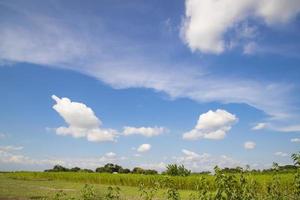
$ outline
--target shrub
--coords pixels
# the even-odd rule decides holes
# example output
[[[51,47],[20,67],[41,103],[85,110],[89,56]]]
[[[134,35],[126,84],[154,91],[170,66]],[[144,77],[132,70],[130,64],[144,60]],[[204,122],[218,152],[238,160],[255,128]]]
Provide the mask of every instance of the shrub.
[[[95,190],[96,189],[92,188],[94,187],[87,184],[85,184],[85,185],[81,191],[81,199],[84,200],[94,200],[96,199]]]
[[[160,186],[161,185],[157,182],[156,182],[150,186],[144,186],[146,185],[142,182],[140,182],[139,187],[140,197],[144,200],[152,200],[154,197],[156,193]]]
[[[107,189],[107,194],[105,196],[105,200],[120,200],[120,193],[121,189],[119,187],[115,187],[109,186]]]

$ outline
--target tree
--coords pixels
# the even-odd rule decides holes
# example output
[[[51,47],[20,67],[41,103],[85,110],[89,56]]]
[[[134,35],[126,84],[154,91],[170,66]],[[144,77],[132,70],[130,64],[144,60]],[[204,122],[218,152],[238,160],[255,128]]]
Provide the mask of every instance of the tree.
[[[132,173],[137,174],[144,174],[145,170],[144,169],[139,167],[135,167],[132,171]]]
[[[291,157],[293,160],[295,166],[300,166],[300,152],[296,153],[293,153]]]
[[[273,170],[278,170],[279,168],[279,164],[275,162],[273,162],[272,166]]]
[[[149,175],[159,174],[158,173],[156,170],[148,169],[144,171],[144,174]]]
[[[71,168],[70,171],[75,172],[77,172],[81,170],[79,167],[73,167],[75,168]]]
[[[170,164],[168,166],[167,164],[167,169],[165,173],[168,175],[175,176],[186,176],[190,175],[191,171],[185,168],[184,165]]]
[[[120,166],[115,164],[109,163],[108,163],[102,167],[97,168],[96,171],[96,172],[103,173],[113,173],[122,171],[124,169]]]
[[[124,168],[125,169],[121,168],[118,172],[119,173],[127,174],[131,172],[130,169]]]

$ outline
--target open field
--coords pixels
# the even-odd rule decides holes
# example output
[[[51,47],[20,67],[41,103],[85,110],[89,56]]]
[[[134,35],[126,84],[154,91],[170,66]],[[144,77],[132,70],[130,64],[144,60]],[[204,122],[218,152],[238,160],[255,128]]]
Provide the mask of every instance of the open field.
[[[41,178],[44,176],[37,177],[36,174],[40,175],[44,173],[18,173],[16,174],[4,173],[0,173],[0,199],[41,199],[45,197],[54,198],[57,193],[62,190],[64,192],[70,197],[80,198],[80,190],[84,187],[85,183],[91,184],[94,188],[97,196],[103,196],[107,191],[107,185],[100,184],[92,181],[88,181],[88,179],[73,179],[63,180],[63,178],[59,179],[49,178]],[[125,186],[119,186],[121,190],[122,199],[133,199],[139,199],[139,192],[137,187]],[[180,190],[180,194],[183,199],[188,199],[189,194],[193,191],[184,190]],[[157,198],[163,199],[165,190],[161,190],[157,194]],[[68,175],[64,174],[65,177],[76,177],[78,174],[69,173]],[[97,177],[100,178],[99,174],[92,174]],[[81,174],[82,177],[89,174]],[[86,176],[89,177],[94,177],[92,176]],[[22,174],[22,179],[20,175]],[[25,176],[28,178],[24,178]]]
[[[147,199],[145,198],[140,198],[139,184],[142,183],[146,189],[153,188],[153,184],[156,182],[169,182],[174,183],[174,188],[179,189],[179,194],[182,199],[193,199],[189,196],[192,194],[197,194],[197,186],[201,185],[204,176],[207,183],[205,183],[209,188],[210,192],[219,189],[220,185],[216,183],[215,176],[207,175],[193,175],[186,177],[172,177],[160,175],[117,174],[84,173],[60,172],[16,172],[14,173],[0,173],[0,198],[3,199],[9,198],[18,199],[39,199],[44,198],[53,199],[58,192],[63,191],[69,197],[79,198],[81,194],[81,191],[85,184],[88,184],[92,186],[97,197],[102,198],[107,192],[108,186],[119,186],[121,190],[120,191],[121,199]],[[255,181],[255,184],[251,186],[255,193],[267,196],[271,187],[271,192],[279,192],[283,194],[283,198],[278,199],[296,199],[288,195],[292,194],[295,188],[294,178],[296,174],[290,173],[276,174],[276,180],[274,180],[274,174],[245,174],[246,179]],[[163,186],[155,192],[155,199],[167,199],[166,194],[168,190],[167,186]],[[231,184],[235,182],[230,181],[224,183]],[[260,199],[267,199],[265,198],[257,198]],[[244,188],[248,187],[246,184]]]

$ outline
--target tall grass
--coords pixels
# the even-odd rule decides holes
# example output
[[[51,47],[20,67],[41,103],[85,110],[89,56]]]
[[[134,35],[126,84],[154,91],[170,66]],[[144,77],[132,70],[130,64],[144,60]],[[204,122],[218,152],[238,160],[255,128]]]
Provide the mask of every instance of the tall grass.
[[[61,180],[65,181],[85,183],[96,184],[112,185],[127,186],[131,186],[138,187],[142,183],[147,187],[151,187],[157,182],[161,183],[165,182],[166,177],[175,184],[176,188],[186,190],[197,190],[197,188],[201,183],[203,178],[205,178],[208,185],[212,190],[216,190],[215,177],[211,175],[192,175],[187,177],[183,177],[158,175],[152,175],[130,174],[117,174],[95,173],[68,172],[67,172],[15,172],[7,174],[11,178],[25,180]],[[245,175],[250,177],[257,182],[258,185],[263,188],[267,187],[273,178],[273,174],[252,174],[250,173]],[[283,187],[292,188],[293,184],[294,174],[290,173],[280,174],[277,175],[280,180],[279,187]]]

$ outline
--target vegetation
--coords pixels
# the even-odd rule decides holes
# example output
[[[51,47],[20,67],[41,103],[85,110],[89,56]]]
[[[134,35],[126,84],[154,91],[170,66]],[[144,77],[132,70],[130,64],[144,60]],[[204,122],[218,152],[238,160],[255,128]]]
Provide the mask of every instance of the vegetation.
[[[70,172],[71,169],[67,169],[61,166],[55,166],[51,172],[18,172],[1,174],[1,176],[9,177],[12,180],[30,181],[33,180],[38,181],[42,180],[53,181],[66,181],[72,183],[85,183],[77,196],[69,196],[65,190],[56,191],[54,196],[43,196],[43,199],[49,199],[62,200],[73,199],[92,200],[96,199],[111,200],[131,199],[150,200],[164,199],[177,200],[181,199],[198,200],[268,200],[300,200],[300,158],[300,152],[292,155],[294,163],[294,167],[280,166],[276,163],[273,163],[273,168],[266,171],[252,171],[248,166],[245,170],[241,168],[230,169],[230,168],[221,169],[215,166],[214,175],[202,174],[191,174],[184,166],[172,165],[168,166],[166,172],[161,175],[144,175],[141,168],[136,168],[129,174],[110,174],[119,171],[123,167],[111,164],[106,165],[100,170],[108,170],[103,173],[87,173],[73,168],[74,172]],[[125,186],[133,186],[138,187],[133,197],[128,197],[126,189],[121,189]],[[99,192],[98,187],[105,184],[109,185],[106,189]],[[0,188],[0,199],[1,197],[1,192],[6,192]],[[61,169],[63,172],[56,172]],[[183,193],[182,189],[187,190]]]
[[[149,169],[144,169],[139,167],[135,167],[132,171],[130,169],[124,168],[121,166],[116,164],[108,163],[107,164],[101,167],[96,168],[95,172],[100,173],[117,173],[126,174],[130,173],[137,174],[141,174],[152,175],[157,174],[159,173],[155,170]],[[45,172],[87,172],[91,173],[94,172],[93,170],[89,169],[82,169],[78,167],[71,168],[71,169],[64,167],[60,165],[56,165],[51,169],[45,170]]]
[[[173,164],[169,164],[167,167],[167,169],[165,173],[165,174],[173,176],[189,176],[191,173],[191,171],[187,169],[182,165]]]

